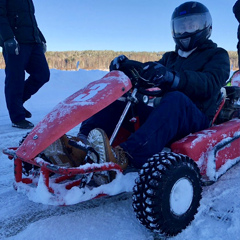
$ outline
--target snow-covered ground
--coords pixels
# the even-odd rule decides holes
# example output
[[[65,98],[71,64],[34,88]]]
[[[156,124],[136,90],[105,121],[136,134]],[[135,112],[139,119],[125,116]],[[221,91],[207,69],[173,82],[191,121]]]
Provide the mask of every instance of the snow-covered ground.
[[[30,200],[26,195],[16,192],[13,188],[13,163],[2,153],[2,149],[13,146],[18,146],[18,142],[29,131],[12,128],[9,119],[4,96],[4,70],[0,70],[0,140],[0,239],[30,240],[35,239],[60,240],[64,239],[99,240],[129,239],[134,240],[151,240],[157,237],[140,225],[135,216],[131,204],[131,193],[115,197],[98,199],[65,207],[56,206],[39,203],[39,198]],[[240,202],[239,198],[240,194],[239,184],[240,180],[240,165],[236,165],[224,175],[214,184],[203,189],[203,197],[199,211],[191,225],[179,235],[169,239],[180,240],[190,240],[194,239],[203,240],[236,240],[240,239]],[[33,115],[31,121],[36,124],[59,102],[90,82],[98,79],[105,75],[105,71],[96,70],[88,71],[83,70],[67,72],[68,71],[51,70],[51,80],[41,90],[26,103],[25,107],[31,111]],[[79,125],[70,131],[70,135],[76,135],[78,131]],[[38,197],[42,194],[38,192]]]

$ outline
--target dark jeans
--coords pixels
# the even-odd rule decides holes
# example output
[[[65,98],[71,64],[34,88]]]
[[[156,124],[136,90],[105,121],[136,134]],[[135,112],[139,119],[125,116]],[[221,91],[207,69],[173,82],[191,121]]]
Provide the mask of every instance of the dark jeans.
[[[25,112],[22,104],[26,101],[42,87],[45,83],[49,81],[50,75],[48,64],[44,55],[42,45],[40,44],[20,44],[20,48],[19,55],[9,54],[3,49],[3,55],[5,60],[6,66],[5,71],[6,75],[5,82],[5,94],[7,106],[9,112],[10,118],[12,122],[18,122],[25,119]],[[30,76],[25,80],[25,70]]]
[[[240,35],[239,38],[237,45],[238,61],[238,69],[240,69]]]
[[[134,167],[139,168],[153,155],[161,151],[164,147],[181,138],[191,133],[196,132],[209,127],[209,120],[196,106],[187,96],[180,92],[174,91],[175,92],[170,92],[164,95],[159,105],[155,109],[144,104],[138,104],[135,110],[139,117],[141,127],[128,138],[126,142],[119,145],[131,156],[130,161]],[[96,127],[101,128],[110,136],[112,133],[126,103],[117,101],[82,123],[80,130],[80,133],[87,135],[89,131]],[[133,132],[133,128],[132,123],[129,123],[130,115],[128,115],[123,124],[124,127]]]

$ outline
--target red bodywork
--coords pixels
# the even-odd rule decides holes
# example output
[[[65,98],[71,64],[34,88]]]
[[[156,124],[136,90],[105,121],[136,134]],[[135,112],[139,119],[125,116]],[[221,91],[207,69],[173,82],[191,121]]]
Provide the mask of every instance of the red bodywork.
[[[80,123],[115,101],[132,88],[131,80],[121,71],[111,71],[102,78],[89,84],[66,99],[58,104],[43,120],[39,122],[22,143],[20,147],[5,149],[3,151],[10,159],[14,159],[14,165],[15,185],[17,189],[17,183],[22,183],[32,185],[35,177],[31,176],[27,177],[22,174],[22,163],[23,161],[39,167],[44,180],[44,183],[50,192],[58,194],[51,186],[50,176],[54,173],[60,176],[54,179],[52,183],[63,183],[66,189],[70,189],[75,186],[79,186],[84,178],[81,178],[77,180],[71,180],[77,175],[86,175],[94,172],[98,172],[114,170],[118,172],[122,172],[121,168],[116,164],[112,163],[94,164],[88,164],[75,168],[60,167],[49,163],[36,156],[67,132]],[[69,179],[68,183],[64,182]],[[103,192],[100,196],[105,195]]]
[[[16,150],[16,154],[20,159],[25,160],[32,159],[67,132],[80,123],[104,108],[116,100],[131,89],[132,86],[130,81],[126,75],[119,71],[112,71],[99,80],[92,82],[84,88],[78,91],[57,105],[50,113],[46,115],[44,119],[37,124],[27,137],[20,147]]]
[[[201,172],[205,179],[215,181],[221,174],[220,169],[224,166],[230,167],[238,161],[240,157],[240,119],[234,119],[227,122],[214,126],[202,131],[189,135],[182,139],[172,144],[171,147],[172,151],[176,153],[180,153],[188,156],[192,159],[197,162]],[[224,168],[222,171],[226,171]]]

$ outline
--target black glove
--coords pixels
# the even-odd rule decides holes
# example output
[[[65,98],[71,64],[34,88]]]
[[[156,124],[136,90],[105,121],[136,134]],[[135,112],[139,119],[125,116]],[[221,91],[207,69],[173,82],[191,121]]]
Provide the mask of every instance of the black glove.
[[[141,76],[141,73],[143,69],[143,63],[133,60],[126,59],[125,61],[120,64],[119,70],[123,72],[128,76],[132,83],[134,85],[140,81],[139,76]]]
[[[177,73],[174,73],[168,70],[166,67],[159,63],[155,62],[148,62],[144,64],[143,72],[142,73],[142,77],[149,81],[149,83],[164,90],[176,89],[178,85],[179,81],[179,77]]]
[[[125,61],[129,59],[124,55],[119,55],[118,57],[114,58],[111,62],[109,67],[110,71],[115,70],[119,70],[121,65],[121,63],[125,62]]]
[[[13,54],[18,55],[19,53],[19,45],[16,39],[15,38],[11,38],[13,39],[10,39],[4,42],[4,47],[5,51],[9,54]]]

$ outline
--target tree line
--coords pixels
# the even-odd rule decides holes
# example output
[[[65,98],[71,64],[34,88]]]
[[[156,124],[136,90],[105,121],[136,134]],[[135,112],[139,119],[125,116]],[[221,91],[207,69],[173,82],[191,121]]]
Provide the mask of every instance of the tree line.
[[[129,58],[138,61],[143,62],[152,61],[156,61],[160,59],[165,52],[138,52],[112,51],[108,50],[102,51],[90,50],[85,51],[74,51],[52,52],[50,51],[46,53],[46,57],[50,68],[53,68],[63,70],[68,70],[85,69],[89,70],[96,69],[105,70],[109,69],[109,65],[112,60],[117,56],[123,54]],[[231,67],[234,70],[238,69],[238,56],[236,51],[229,51]],[[5,68],[5,64],[2,55],[0,57],[0,68],[3,69]]]

